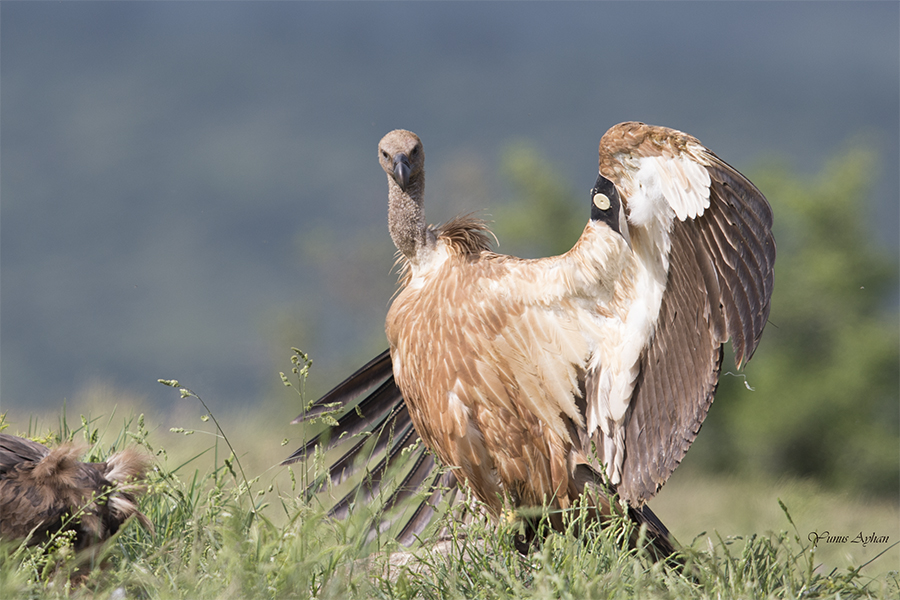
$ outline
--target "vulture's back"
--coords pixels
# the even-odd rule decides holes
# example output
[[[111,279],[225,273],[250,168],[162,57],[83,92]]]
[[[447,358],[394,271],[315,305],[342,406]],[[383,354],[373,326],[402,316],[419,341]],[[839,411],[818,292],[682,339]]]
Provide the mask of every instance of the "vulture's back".
[[[135,502],[133,484],[126,490],[123,486],[143,478],[147,463],[146,457],[128,451],[114,455],[108,462],[86,463],[78,460],[80,449],[70,443],[51,450],[36,442],[0,433],[0,536],[4,539],[22,539],[32,533],[29,544],[39,543],[64,526],[67,516],[76,516],[71,523],[76,532],[76,547],[82,548],[113,535],[128,517],[134,515],[146,526],[151,526],[145,516],[139,513]]]

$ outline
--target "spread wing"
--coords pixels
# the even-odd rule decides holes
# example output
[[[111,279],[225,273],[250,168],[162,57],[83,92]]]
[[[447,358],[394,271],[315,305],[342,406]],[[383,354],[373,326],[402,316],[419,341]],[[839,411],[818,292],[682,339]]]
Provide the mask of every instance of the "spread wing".
[[[383,498],[380,521],[373,524],[371,537],[396,525],[400,528],[395,537],[404,545],[411,545],[430,523],[440,502],[446,498],[452,505],[457,499],[457,483],[453,474],[436,468],[434,457],[420,444],[413,446],[418,438],[402,395],[394,380],[390,352],[385,350],[313,404],[310,410],[298,416],[292,423],[300,423],[329,412],[342,412],[336,424],[307,442],[284,461],[284,465],[306,460],[318,445],[323,452],[335,451],[336,458],[329,461],[328,474],[311,483],[306,490],[307,497],[323,491],[329,483],[334,487],[357,478],[347,492],[329,509],[329,514],[337,518],[344,518],[354,502],[368,502],[377,497]],[[391,510],[417,495],[423,500],[399,513]],[[405,465],[399,479],[388,482],[388,475],[400,465]]]
[[[664,284],[651,337],[641,353],[625,422],[624,451],[619,494],[637,506],[653,497],[679,463],[694,440],[713,400],[721,364],[723,344],[731,337],[738,368],[753,356],[766,322],[773,288],[775,244],[771,231],[773,213],[763,194],[746,178],[690,136],[674,130],[637,123],[624,123],[609,130],[600,143],[600,172],[615,183],[626,207],[629,234],[636,255],[642,260],[661,259]]]

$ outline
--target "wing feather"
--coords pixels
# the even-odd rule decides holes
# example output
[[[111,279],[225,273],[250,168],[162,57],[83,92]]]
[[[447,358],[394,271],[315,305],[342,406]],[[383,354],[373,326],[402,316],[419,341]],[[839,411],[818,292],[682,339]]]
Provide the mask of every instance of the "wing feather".
[[[11,470],[24,461],[31,461],[35,462],[39,461],[51,451],[48,448],[36,442],[16,436],[0,433],[0,476]]]
[[[399,461],[405,449],[415,441],[416,433],[402,394],[395,383],[389,351],[385,351],[367,363],[313,404],[310,411],[301,414],[293,423],[302,423],[318,413],[343,410],[344,414],[337,419],[337,424],[316,436],[289,456],[282,465],[305,460],[317,445],[327,452],[352,440],[351,446],[329,464],[328,475],[311,483],[306,490],[307,496],[322,491],[329,479],[332,485],[338,485],[351,479],[364,469],[366,473],[329,511],[332,516],[343,519],[355,501],[368,501],[383,493],[387,494],[383,508],[372,527],[372,532],[383,531],[405,517],[409,510],[400,515],[386,515],[389,509],[417,494],[428,496],[413,508],[396,539],[409,546],[434,518],[436,506],[446,499],[452,504],[458,493],[456,478],[436,468],[434,458],[420,445],[408,456],[412,464],[395,487],[384,489],[385,476]],[[380,454],[382,459],[369,465]]]
[[[386,350],[361,367],[340,384],[316,401],[309,410],[302,413],[292,421],[292,424],[298,424],[316,417],[323,413],[333,409],[335,405],[345,409],[356,398],[370,388],[392,375],[392,365],[389,350]]]
[[[432,521],[437,507],[442,499],[447,499],[449,505],[453,506],[459,500],[460,494],[455,475],[451,472],[438,472],[431,484],[432,492],[428,499],[419,505],[398,533],[397,538],[400,543],[406,546],[410,546]]]
[[[396,437],[397,442],[391,445],[383,457],[372,467],[366,469],[366,474],[362,481],[333,506],[329,513],[341,519],[346,517],[351,505],[355,502],[367,503],[383,491],[382,484],[386,475],[391,467],[395,466],[402,455],[402,450],[414,442],[417,437],[415,428],[409,428]]]
[[[774,278],[775,244],[771,233],[772,211],[764,196],[750,181],[699,143],[695,138],[674,130],[637,123],[625,123],[611,129],[601,142],[600,171],[618,186],[628,213],[628,223],[633,239],[636,227],[647,232],[642,239],[661,240],[653,247],[669,251],[663,262],[668,270],[654,330],[640,358],[640,371],[630,400],[625,439],[625,455],[619,494],[637,506],[654,496],[693,443],[713,399],[723,356],[723,344],[731,337],[738,368],[749,360],[756,348],[767,319]],[[659,206],[662,197],[669,209]]]
[[[353,437],[358,436],[383,425],[395,426],[398,419],[403,419],[405,410],[401,393],[391,376],[355,406],[351,407],[342,407],[346,413],[338,420],[338,424],[320,433],[289,456],[281,465],[285,465],[305,459],[313,448],[318,445],[324,450],[329,450]]]
[[[371,436],[361,436],[355,442],[345,453],[328,467],[329,478],[331,485],[338,485],[352,478],[364,465],[365,459],[376,456],[385,451],[390,452],[397,451],[398,440],[405,440],[408,433],[413,425],[405,406],[396,406],[389,419],[385,420],[377,430],[373,430]],[[306,491],[308,496],[322,491],[326,484],[326,478],[320,478],[308,486]]]

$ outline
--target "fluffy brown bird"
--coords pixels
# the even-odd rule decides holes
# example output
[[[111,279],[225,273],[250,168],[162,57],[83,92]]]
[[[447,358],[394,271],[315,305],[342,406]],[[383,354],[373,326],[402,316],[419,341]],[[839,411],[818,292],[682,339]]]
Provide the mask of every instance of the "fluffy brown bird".
[[[437,229],[424,225],[424,149],[414,133],[396,129],[379,143],[379,160],[389,184],[389,229],[402,263],[401,287],[387,315],[386,330],[391,348],[322,399],[349,403],[374,383],[381,385],[358,405],[388,429],[405,431],[409,422],[431,451],[497,516],[503,509],[544,505],[564,511],[586,492],[602,516],[617,511],[613,496],[626,502],[631,519],[647,527],[650,541],[662,555],[672,551],[666,530],[646,506],[682,459],[697,434],[715,394],[725,341],[731,338],[739,367],[753,356],[766,322],[772,290],[775,254],[771,207],[753,184],[691,136],[675,130],[631,122],[612,127],[600,141],[599,175],[590,195],[591,218],[572,250],[557,257],[527,260],[490,252],[486,225],[472,218],[458,218]],[[399,489],[427,480],[432,468],[423,458]],[[356,451],[352,449],[336,463],[336,481],[344,478]],[[384,441],[387,456],[372,472],[384,473],[399,442]],[[429,509],[413,516],[403,533],[420,532]],[[359,430],[363,419],[344,417],[337,433]],[[381,480],[377,476],[366,485],[376,490]],[[407,413],[396,407],[402,394]]]
[[[149,463],[149,457],[132,449],[115,452],[106,462],[88,463],[78,461],[80,451],[74,444],[67,444],[51,449],[30,440],[6,434],[0,434],[0,538],[7,540],[27,539],[29,545],[41,543],[61,529],[69,516],[76,516],[64,527],[75,530],[74,549],[81,550],[103,541],[114,535],[126,520],[133,516],[148,530],[152,532],[152,523],[138,509],[136,498],[144,489],[142,485]]]

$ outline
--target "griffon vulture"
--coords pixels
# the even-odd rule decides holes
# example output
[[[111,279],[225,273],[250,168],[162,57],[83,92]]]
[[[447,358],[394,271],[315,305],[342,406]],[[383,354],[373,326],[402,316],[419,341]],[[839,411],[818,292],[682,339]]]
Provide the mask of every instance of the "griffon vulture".
[[[51,449],[27,439],[0,433],[0,538],[7,540],[27,539],[30,546],[42,542],[64,527],[75,531],[74,548],[81,550],[105,540],[114,534],[129,517],[133,516],[147,529],[152,531],[152,524],[138,509],[136,496],[143,492],[142,482],[149,463],[148,456],[130,449],[114,453],[106,462],[91,463],[79,462],[79,449],[71,443]]]
[[[379,160],[388,180],[389,229],[401,263],[401,284],[385,321],[390,350],[370,362],[314,405],[312,415],[330,403],[357,407],[340,420],[332,438],[374,429],[385,458],[369,469],[370,476],[335,506],[335,514],[343,513],[354,498],[371,498],[396,455],[417,436],[451,472],[435,475],[433,455],[420,450],[413,467],[387,499],[391,506],[426,481],[436,489],[407,521],[399,536],[406,544],[425,528],[441,495],[463,480],[494,516],[509,508],[536,506],[566,509],[585,491],[602,516],[616,510],[615,495],[628,506],[628,517],[647,526],[648,540],[663,555],[672,551],[667,531],[646,505],[680,462],[697,435],[715,394],[726,340],[731,339],[738,368],[753,356],[768,317],[775,257],[771,208],[762,193],[746,178],[689,135],[672,129],[630,121],[612,127],[600,140],[598,178],[589,196],[590,219],[574,247],[563,255],[540,259],[522,259],[491,252],[486,224],[465,216],[438,227],[427,227],[423,212],[424,152],[420,139],[410,131],[393,130],[379,142]],[[358,442],[332,465],[332,482],[348,478],[363,442]],[[289,456],[285,463],[300,460],[319,438]]]

